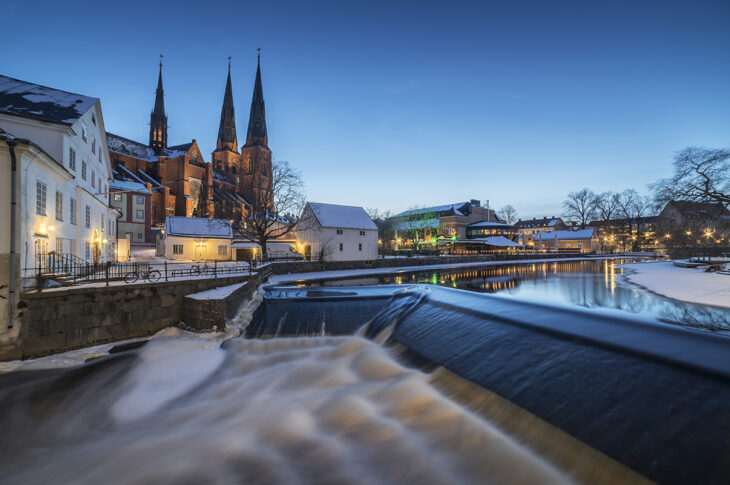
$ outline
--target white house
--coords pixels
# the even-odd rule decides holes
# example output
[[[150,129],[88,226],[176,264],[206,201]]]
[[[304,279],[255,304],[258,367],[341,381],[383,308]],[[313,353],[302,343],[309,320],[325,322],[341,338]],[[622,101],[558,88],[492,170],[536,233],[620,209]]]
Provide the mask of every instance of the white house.
[[[164,255],[166,259],[195,260],[199,261],[210,260],[216,260],[223,261],[232,259],[231,246],[233,238],[232,221],[223,219],[194,218],[178,216],[167,216],[163,238],[164,248]]]
[[[560,230],[549,232],[539,232],[535,235],[534,244],[536,249],[561,250],[572,250],[580,252],[592,252],[598,250],[598,237],[594,227],[580,230]]]
[[[332,261],[371,260],[377,259],[378,251],[378,228],[362,207],[308,202],[305,207],[296,229],[296,236],[300,247],[306,259]]]
[[[38,260],[53,251],[75,260],[97,263],[115,260],[116,223],[117,211],[109,207],[108,187],[112,173],[107,151],[103,117],[99,99],[34,84],[0,75],[0,167],[6,184],[14,185],[17,209],[15,225],[4,219],[10,217],[8,208],[0,224],[8,230],[0,237],[12,239],[12,232],[16,238],[16,258],[22,277],[28,279],[33,276],[32,271]],[[13,160],[16,164],[15,177],[11,177]]]

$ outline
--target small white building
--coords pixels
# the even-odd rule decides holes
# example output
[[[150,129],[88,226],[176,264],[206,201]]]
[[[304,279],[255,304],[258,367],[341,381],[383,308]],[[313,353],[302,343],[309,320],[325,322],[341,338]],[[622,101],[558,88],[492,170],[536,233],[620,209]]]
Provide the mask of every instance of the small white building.
[[[194,218],[177,216],[167,216],[163,238],[165,258],[170,259],[203,261],[210,260],[226,261],[232,259],[231,246],[233,238],[232,221],[223,219]]]
[[[305,207],[296,229],[296,235],[299,247],[304,255],[305,259],[331,261],[377,260],[378,250],[378,228],[362,207],[308,202]]]
[[[3,204],[7,209],[0,221],[0,226],[6,229],[2,237],[15,240],[15,258],[23,283],[34,278],[33,268],[51,252],[76,262],[99,263],[115,260],[116,224],[118,212],[109,206],[109,186],[112,172],[108,155],[103,117],[99,99],[43,86],[0,75],[0,169],[8,190],[4,195]],[[10,205],[14,201],[17,210],[14,224],[10,223]],[[16,200],[10,201],[12,188]]]
[[[597,250],[599,246],[598,237],[594,227],[580,230],[561,230],[549,232],[539,232],[535,235],[534,244],[536,249],[553,250],[572,250],[580,252],[593,252]]]

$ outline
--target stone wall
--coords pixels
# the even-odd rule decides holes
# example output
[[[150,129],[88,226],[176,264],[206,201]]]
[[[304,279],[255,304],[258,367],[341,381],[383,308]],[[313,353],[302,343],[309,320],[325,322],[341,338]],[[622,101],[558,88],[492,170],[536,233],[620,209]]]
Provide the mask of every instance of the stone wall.
[[[150,335],[168,326],[175,326],[184,320],[184,296],[219,287],[251,280],[250,287],[256,287],[260,281],[258,274],[205,279],[108,286],[86,286],[25,293],[19,304],[21,329],[19,338],[2,346],[0,350],[0,360],[24,359],[113,341]]]
[[[256,289],[256,281],[234,284],[230,290],[214,298],[208,297],[201,293],[185,296],[183,302],[183,313],[182,322],[184,326],[197,330],[211,330],[215,327],[222,329],[229,320],[233,318],[244,303],[249,300]]]

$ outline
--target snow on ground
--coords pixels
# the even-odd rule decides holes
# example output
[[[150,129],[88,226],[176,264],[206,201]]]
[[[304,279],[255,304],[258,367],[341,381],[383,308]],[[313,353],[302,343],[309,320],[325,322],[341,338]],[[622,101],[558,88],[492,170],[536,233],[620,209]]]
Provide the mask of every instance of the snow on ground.
[[[189,295],[185,295],[189,298],[199,300],[222,299],[227,297],[235,291],[247,284],[247,282],[243,282],[221,287]]]
[[[295,273],[274,275],[269,278],[268,283],[272,285],[322,279],[334,279],[398,273],[416,272],[421,271],[478,267],[520,264],[528,264],[554,262],[563,262],[606,259],[614,259],[618,256],[595,257],[555,258],[537,259],[471,262],[433,265],[389,267],[366,269],[324,271],[304,273]]]
[[[682,268],[675,266],[670,262],[643,262],[619,265],[628,271],[623,275],[625,279],[648,290],[666,297],[686,302],[730,308],[730,275],[704,272],[704,268]]]

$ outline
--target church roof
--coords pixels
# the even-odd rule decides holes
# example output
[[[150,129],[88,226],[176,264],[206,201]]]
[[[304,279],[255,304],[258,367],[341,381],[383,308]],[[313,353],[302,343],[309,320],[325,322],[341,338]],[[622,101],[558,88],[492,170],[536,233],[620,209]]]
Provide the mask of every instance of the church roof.
[[[260,58],[258,63],[252,100],[246,142],[246,146],[252,146],[259,145],[268,146],[268,142],[265,115],[265,106],[262,86],[260,64]]]
[[[228,74],[224,96],[223,104],[221,110],[221,115],[218,136],[219,148],[222,143],[232,144],[235,145],[237,140],[235,121],[235,112],[232,92],[230,68],[230,64],[229,62]]]
[[[98,98],[90,97],[40,85],[0,75],[0,112],[9,114],[69,125],[75,122],[95,104],[99,101]]]

